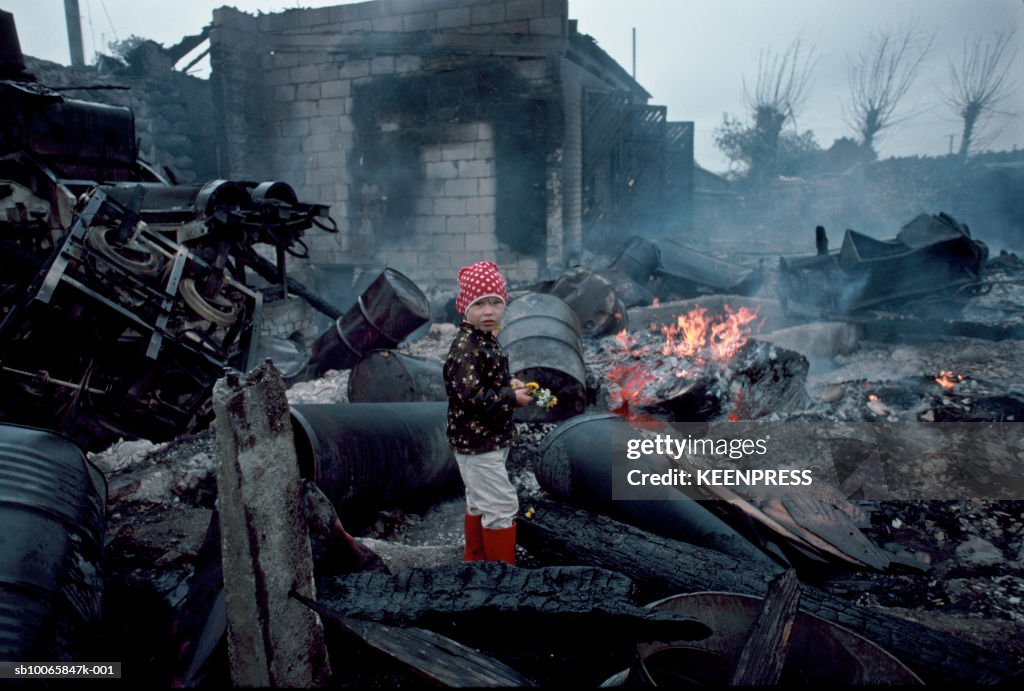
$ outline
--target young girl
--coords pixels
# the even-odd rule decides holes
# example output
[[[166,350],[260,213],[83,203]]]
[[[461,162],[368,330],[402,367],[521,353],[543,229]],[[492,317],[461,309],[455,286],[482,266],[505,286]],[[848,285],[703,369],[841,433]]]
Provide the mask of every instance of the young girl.
[[[464,561],[488,560],[515,563],[516,528],[514,520],[519,508],[517,495],[505,467],[510,445],[516,433],[512,418],[515,407],[529,405],[532,400],[524,384],[510,376],[508,358],[496,338],[502,322],[507,301],[506,283],[493,262],[482,261],[459,270],[456,309],[463,320],[450,348],[444,370],[444,378],[449,402],[447,431],[466,490],[465,537]]]

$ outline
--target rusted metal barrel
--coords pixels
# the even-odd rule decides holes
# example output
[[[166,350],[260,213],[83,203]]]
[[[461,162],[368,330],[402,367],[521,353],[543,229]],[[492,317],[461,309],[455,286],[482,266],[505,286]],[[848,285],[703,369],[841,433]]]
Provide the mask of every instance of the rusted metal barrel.
[[[617,296],[613,281],[585,267],[574,267],[561,275],[548,292],[561,299],[570,306],[579,318],[581,336],[599,336],[616,333],[626,327],[626,314],[624,306]]]
[[[697,619],[712,629],[712,635],[699,641],[639,643],[637,647],[638,662],[630,674],[628,686],[642,685],[675,687],[684,686],[726,686],[729,681],[758,616],[763,601],[761,597],[723,592],[703,592],[669,597],[650,605],[652,609]],[[922,680],[899,660],[874,643],[843,627],[805,612],[797,612],[791,631],[788,651],[778,684],[782,687],[795,686],[829,687],[858,685],[883,686],[922,685]]]
[[[0,423],[0,550],[0,659],[8,661],[92,660],[99,633],[103,583],[101,568],[105,523],[106,483],[101,472],[88,462],[81,450],[67,438],[49,431]]]
[[[621,271],[643,287],[653,276],[659,265],[659,249],[654,243],[633,235],[611,262],[610,267]]]
[[[547,409],[531,405],[516,410],[517,419],[530,421],[566,419],[582,412],[586,405],[586,376],[580,337],[580,323],[576,314],[564,301],[552,295],[537,293],[529,293],[511,301],[508,306],[498,340],[509,356],[510,369],[513,375],[526,382],[535,381],[542,387],[550,390],[558,399],[557,405]]]
[[[430,311],[428,299],[410,278],[388,267],[370,285],[353,306],[317,339],[312,348],[311,365],[314,376],[320,376],[329,369],[347,369],[352,367],[370,351],[385,348],[393,348],[430,318]]]
[[[348,383],[348,400],[353,403],[388,402],[444,401],[447,397],[443,376],[443,364],[439,359],[414,356],[390,350],[371,351],[352,368]]]
[[[358,526],[382,509],[400,506],[407,509],[426,508],[442,497],[456,496],[461,488],[458,468],[446,436],[447,402],[406,402],[394,403],[311,404],[291,406],[291,412],[298,460],[303,477],[313,479],[334,505],[346,527]]]
[[[631,470],[660,473],[669,469],[663,458],[628,460],[626,454],[628,440],[639,438],[640,432],[614,413],[601,412],[583,414],[563,423],[549,433],[539,447],[540,459],[534,464],[534,471],[541,487],[563,501],[602,513],[656,534],[719,551],[773,572],[781,570],[778,564],[697,501],[668,485],[635,487],[627,483]]]

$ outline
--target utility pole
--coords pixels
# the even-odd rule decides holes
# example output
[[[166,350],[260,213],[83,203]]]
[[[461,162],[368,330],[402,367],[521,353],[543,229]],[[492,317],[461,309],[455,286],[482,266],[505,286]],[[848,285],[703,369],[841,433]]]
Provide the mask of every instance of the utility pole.
[[[81,26],[79,6],[78,0],[64,0],[65,12],[71,64],[73,66],[79,67],[84,66],[84,53]]]
[[[636,77],[636,29],[634,26],[632,29],[632,77],[635,81]]]
[[[954,134],[950,134],[949,137],[949,154],[953,154],[954,150],[954,139],[956,135]]]

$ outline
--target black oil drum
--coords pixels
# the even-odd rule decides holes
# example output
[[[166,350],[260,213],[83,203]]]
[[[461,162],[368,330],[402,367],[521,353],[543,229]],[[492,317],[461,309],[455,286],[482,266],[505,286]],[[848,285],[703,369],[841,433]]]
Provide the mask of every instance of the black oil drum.
[[[457,496],[462,487],[454,453],[446,437],[447,402],[406,402],[402,403],[365,403],[296,405],[291,407],[297,457],[303,477],[313,479],[333,504],[347,528],[363,525],[382,509],[397,507],[413,510],[430,506],[445,496]]]
[[[447,397],[443,376],[443,362],[435,358],[418,357],[391,350],[377,350],[369,353],[353,367],[348,382],[348,400],[353,403],[388,402],[444,401]]]
[[[532,405],[517,409],[515,418],[526,421],[557,421],[580,414],[586,407],[586,374],[583,360],[579,320],[575,312],[560,298],[542,293],[528,293],[510,302],[505,314],[503,327],[498,336],[498,341],[508,354],[511,374],[525,382],[535,381],[540,387],[549,389],[559,400],[554,407],[546,408]]]
[[[394,269],[388,268],[383,271],[357,300],[355,304],[316,340],[312,348],[311,363],[313,376],[321,376],[329,369],[349,369],[372,350],[395,347],[410,334],[430,319],[429,301],[412,280]]]
[[[660,257],[658,248],[654,243],[633,235],[608,266],[624,273],[641,286],[646,286],[648,282],[654,275],[659,265]]]
[[[0,659],[8,661],[79,661],[93,659],[99,634],[103,586],[101,567],[105,525],[106,484],[102,473],[88,461],[81,450],[67,438],[49,431],[0,423],[0,543]]]
[[[575,267],[562,274],[548,292],[561,299],[573,309],[580,321],[580,335],[585,336],[601,336],[617,333],[626,327],[626,315],[624,306],[618,298],[613,282],[605,276],[583,267]]]
[[[534,463],[534,471],[541,487],[558,499],[596,511],[656,534],[719,551],[773,572],[781,571],[777,563],[710,511],[703,503],[687,495],[684,490],[666,485],[636,487],[627,482],[631,471],[663,473],[671,469],[664,457],[645,457],[635,460],[627,460],[627,445],[631,439],[638,439],[641,433],[622,418],[610,412],[590,412],[567,420],[548,433],[539,447],[540,459]]]

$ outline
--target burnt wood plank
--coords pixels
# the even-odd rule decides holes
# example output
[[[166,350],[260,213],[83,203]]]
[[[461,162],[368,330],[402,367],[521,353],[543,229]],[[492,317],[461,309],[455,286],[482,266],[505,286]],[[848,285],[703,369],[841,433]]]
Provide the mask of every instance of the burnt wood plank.
[[[799,582],[794,569],[788,569],[770,582],[758,616],[751,630],[750,635],[741,652],[729,684],[733,686],[752,686],[775,685],[780,678],[787,655],[793,626],[799,607],[800,593]]]

